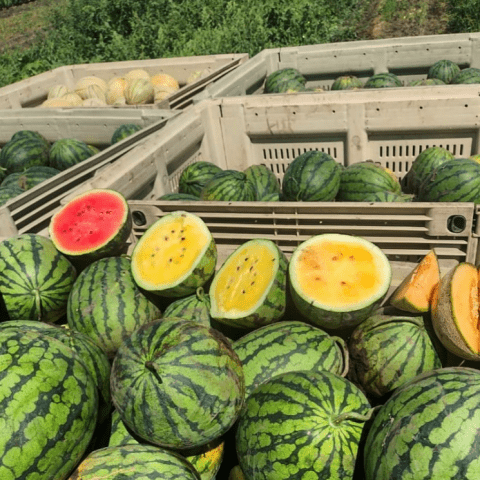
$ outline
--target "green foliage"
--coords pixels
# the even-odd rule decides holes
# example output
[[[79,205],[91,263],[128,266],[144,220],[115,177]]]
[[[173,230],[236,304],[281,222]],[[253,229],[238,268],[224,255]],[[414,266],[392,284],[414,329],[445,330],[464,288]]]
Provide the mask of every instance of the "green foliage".
[[[475,32],[480,31],[480,10],[477,0],[448,0],[449,20],[448,25],[449,29],[452,33],[471,32]]]
[[[267,0],[260,2],[253,0],[153,0],[146,2],[139,0],[98,0],[94,2],[87,0],[71,0],[65,12],[59,11],[52,16],[52,27],[43,41],[25,51],[17,51],[0,56],[0,86],[5,85],[62,65],[108,61],[136,60],[140,59],[232,53],[248,53],[251,57],[266,48],[323,43],[356,39],[355,19],[358,14],[358,0],[316,0]]]

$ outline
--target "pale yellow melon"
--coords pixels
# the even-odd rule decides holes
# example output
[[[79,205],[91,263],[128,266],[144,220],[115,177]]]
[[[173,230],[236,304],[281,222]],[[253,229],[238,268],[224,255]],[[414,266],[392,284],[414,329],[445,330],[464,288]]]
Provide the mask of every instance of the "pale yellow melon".
[[[89,98],[85,95],[87,94],[87,90],[90,85],[98,85],[105,93],[107,89],[107,85],[106,81],[98,77],[94,76],[85,76],[78,81],[75,86],[75,92],[82,97],[82,99]]]

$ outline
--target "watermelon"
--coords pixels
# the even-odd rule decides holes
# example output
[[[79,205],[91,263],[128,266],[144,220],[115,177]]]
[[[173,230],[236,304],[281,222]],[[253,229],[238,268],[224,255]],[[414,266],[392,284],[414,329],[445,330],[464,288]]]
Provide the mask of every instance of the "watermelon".
[[[254,201],[256,198],[256,189],[254,185],[244,172],[230,169],[224,170],[214,175],[202,189],[200,195],[200,199],[207,201]]]
[[[335,91],[336,90],[349,90],[363,88],[363,82],[359,78],[354,75],[343,75],[336,78],[331,86],[331,90]]]
[[[66,312],[68,297],[76,278],[76,270],[70,261],[56,249],[54,243],[49,239],[43,236],[35,234],[22,234],[0,241],[0,287],[10,319],[35,320],[54,322],[60,319]]]
[[[77,264],[84,266],[89,263],[100,258],[117,255],[124,251],[132,229],[132,218],[129,205],[123,195],[110,189],[92,189],[71,199],[52,216],[49,226],[49,235],[58,249]]]
[[[480,164],[472,159],[466,158],[456,158],[445,162],[433,171],[423,182],[417,197],[419,201],[434,202],[469,202],[480,203]]]
[[[6,203],[10,200],[23,193],[24,191],[23,189],[18,186],[14,185],[9,185],[11,186],[0,187],[0,206],[5,204]]]
[[[80,273],[72,288],[68,299],[67,310],[67,319],[70,328],[89,336],[103,351],[111,359],[124,340],[135,330],[142,325],[161,317],[161,310],[137,287],[131,272],[131,262],[129,258],[123,256],[103,258],[93,262]]]
[[[255,238],[242,244],[233,251],[221,266],[213,278],[209,291],[211,307],[210,315],[215,321],[230,327],[245,329],[253,329],[279,320],[285,312],[286,306],[287,259],[285,255],[273,241],[268,239]]]
[[[141,237],[134,247],[131,255],[132,263],[132,272],[136,283],[143,289],[164,297],[180,297],[193,294],[200,287],[204,286],[213,275],[216,267],[217,255],[217,247],[212,235],[207,226],[200,217],[192,213],[181,211],[176,211],[165,215],[152,224]]]
[[[264,89],[264,93],[280,93],[282,90],[285,91],[285,83],[291,86],[294,84],[299,84],[305,86],[306,82],[306,78],[295,68],[284,68],[275,71],[268,75],[265,81]]]
[[[270,195],[275,194],[280,194],[281,190],[280,185],[274,173],[269,168],[262,164],[251,165],[244,170],[244,172],[247,177],[254,185],[256,193],[256,201],[265,201],[265,198],[269,198]]]
[[[398,388],[380,409],[374,419],[366,439],[364,460],[366,480],[397,480],[416,479],[441,480],[450,479],[477,480],[480,469],[480,449],[478,441],[478,433],[480,429],[480,372],[474,368],[450,367],[431,371],[420,375]]]
[[[64,480],[83,457],[93,436],[98,414],[98,395],[95,383],[84,363],[72,349],[58,340],[38,332],[17,330],[0,330],[0,409],[2,413],[2,427],[0,431],[0,479],[25,479],[30,478]]]
[[[408,86],[424,86],[441,85],[445,85],[445,82],[437,78],[428,78],[426,79],[414,80],[408,83]]]
[[[354,327],[370,316],[379,306],[387,294],[391,281],[392,269],[388,259],[379,247],[364,238],[345,234],[319,234],[311,237],[297,246],[290,259],[288,272],[290,289],[293,302],[303,317],[311,323],[328,330]]]
[[[263,202],[277,202],[281,200],[281,193],[271,193],[263,196],[261,200]]]
[[[362,195],[359,201],[366,202],[400,202],[404,203],[407,202],[412,202],[414,199],[414,195],[400,192],[401,193],[396,193],[389,191],[378,191],[376,192],[369,192]]]
[[[292,79],[293,80],[283,82],[278,84],[276,88],[276,92],[274,93],[283,93],[288,94],[302,92],[306,91],[310,91],[310,90],[306,88],[304,84],[299,82],[299,81]]]
[[[170,201],[197,201],[200,199],[197,196],[185,193],[180,193],[172,192],[174,193],[169,193],[165,194],[158,198],[158,200],[165,201],[165,200]]]
[[[117,128],[115,130],[112,136],[111,140],[111,144],[114,144],[133,134],[142,129],[140,125],[129,123],[127,124],[123,124]]]
[[[336,199],[342,201],[369,201],[369,195],[373,193],[386,192],[390,192],[396,194],[401,194],[401,186],[400,182],[393,172],[383,166],[367,161],[358,163],[351,164],[341,171],[339,190]]]
[[[475,84],[480,83],[480,68],[468,67],[470,68],[465,68],[461,70],[452,78],[451,83],[454,84]]]
[[[22,172],[17,172],[7,175],[1,183],[0,187],[17,186],[23,191],[26,191],[40,183],[51,178],[61,172],[54,168],[47,166],[34,166],[28,168]]]
[[[50,165],[51,166],[61,171],[65,170],[85,160],[93,155],[93,153],[89,145],[81,140],[73,138],[63,138],[55,141],[51,146],[49,151]]]
[[[45,145],[47,147],[51,146],[50,145],[49,141],[41,134],[39,132],[30,130],[19,130],[12,135],[11,140],[16,140],[22,138],[27,138],[36,139],[42,141]]]
[[[201,480],[200,476],[191,464],[179,454],[167,449],[145,444],[126,445],[105,447],[92,451],[77,467],[68,480],[119,480],[123,479],[142,480]]]
[[[246,398],[262,383],[279,374],[297,370],[328,371],[344,376],[348,370],[349,358],[347,347],[343,339],[330,335],[321,329],[300,321],[280,321],[275,323],[258,328],[246,334],[233,342],[233,348],[242,363],[245,378]]]
[[[398,76],[390,72],[380,73],[375,74],[368,78],[364,85],[364,88],[383,88],[398,87],[402,87],[402,83]]]
[[[301,370],[277,375],[258,386],[247,399],[238,421],[235,440],[238,458],[241,469],[247,479],[283,480],[300,479],[352,479],[360,441],[365,424],[372,414],[372,409],[365,395],[349,380],[328,371],[317,371]]]
[[[379,398],[388,394],[417,375],[438,368],[442,367],[441,359],[435,348],[422,316],[384,315],[378,314],[370,317],[355,328],[349,340],[348,347],[352,362],[348,375],[349,379],[359,385],[368,396]]]
[[[244,402],[245,387],[242,366],[229,341],[219,332],[197,322],[171,317],[164,317],[139,328],[123,342],[112,363],[111,382],[113,404],[123,421],[132,432],[148,442],[164,447],[183,450],[203,446],[218,438],[231,428],[237,419]],[[132,396],[132,384],[136,393]]]
[[[183,169],[180,175],[179,180],[178,192],[184,194],[189,194],[200,198],[201,191],[208,181],[212,179],[213,176],[222,170],[219,166],[207,161],[199,161],[189,165]]]
[[[178,299],[169,304],[164,310],[163,315],[167,317],[177,317],[198,322],[207,326],[211,326],[210,305],[210,298],[203,288],[199,287],[194,294]]]
[[[402,190],[408,193],[418,194],[419,191],[422,184],[430,173],[444,162],[456,158],[453,154],[445,148],[440,146],[434,146],[426,148],[419,153],[414,160],[409,170],[402,180]]]
[[[316,150],[312,150],[299,155],[289,164],[285,172],[282,183],[282,198],[286,201],[331,201],[336,197],[340,184],[340,176],[342,168],[329,154]]]
[[[427,75],[427,79],[438,79],[447,84],[451,83],[452,79],[460,72],[460,68],[458,64],[448,59],[443,59],[434,63],[430,68]]]
[[[29,136],[21,137],[10,139],[0,151],[0,167],[4,168],[7,174],[17,172],[21,172],[30,167],[40,165],[45,166],[49,165],[49,147],[43,140]]]

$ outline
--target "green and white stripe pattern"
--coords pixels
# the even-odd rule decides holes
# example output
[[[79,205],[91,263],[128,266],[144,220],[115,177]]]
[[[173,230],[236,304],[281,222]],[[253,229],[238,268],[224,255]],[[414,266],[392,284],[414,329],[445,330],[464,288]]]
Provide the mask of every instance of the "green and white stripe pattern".
[[[245,384],[241,363],[227,339],[215,330],[195,322],[169,317],[155,321],[136,330],[120,347],[113,361],[111,376],[112,400],[122,419],[132,432],[151,443],[175,449],[187,449],[202,446],[224,434],[235,422],[244,403]]]
[[[139,444],[135,445],[114,446],[102,448],[91,452],[82,462],[72,474],[69,480],[120,480],[124,479],[153,480],[200,480],[200,476],[189,462],[182,456],[169,450],[155,446]]]
[[[95,261],[83,270],[74,284],[68,299],[67,318],[70,327],[92,338],[96,343],[109,357],[113,357],[116,351],[123,341],[135,330],[140,326],[161,316],[161,311],[154,303],[147,298],[134,281],[131,271],[131,262],[129,258],[123,257],[108,257]]]
[[[50,239],[36,234],[23,234],[0,241],[0,288],[11,320],[18,319],[39,320],[49,322],[55,322],[66,313],[68,297],[76,278],[76,270],[68,259],[58,251]]]
[[[367,436],[365,448],[365,468],[366,480],[445,480],[449,479],[478,480],[480,469],[480,447],[479,443],[480,421],[480,371],[470,368],[450,367],[432,371],[418,376],[395,391],[392,396],[380,409],[374,420]]]
[[[248,480],[309,480],[313,479],[334,480],[346,480],[352,478],[360,440],[365,422],[371,414],[371,408],[365,396],[353,383],[338,375],[329,372],[297,371],[278,375],[259,386],[248,398],[237,425],[236,436],[236,448],[240,466]]]
[[[348,368],[348,351],[343,339],[331,336],[321,329],[300,321],[280,321],[254,330],[233,342],[233,347],[242,362],[245,377],[246,397],[248,397],[257,386],[276,375],[290,371],[305,370],[321,371],[326,370],[343,376]]]
[[[31,331],[0,330],[0,476],[1,480],[40,479],[64,480],[82,458],[92,437],[97,418],[98,404],[97,388],[85,365],[71,349],[56,339]]]

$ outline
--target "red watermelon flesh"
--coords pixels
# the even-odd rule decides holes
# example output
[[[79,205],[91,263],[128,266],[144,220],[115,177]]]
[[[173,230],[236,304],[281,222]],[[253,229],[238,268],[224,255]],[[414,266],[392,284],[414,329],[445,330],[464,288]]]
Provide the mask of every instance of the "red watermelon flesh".
[[[59,211],[53,216],[50,225],[50,236],[59,250],[66,255],[78,257],[87,254],[95,259],[116,254],[124,245],[130,234],[132,226],[129,208],[127,201],[120,193],[106,189],[95,189],[78,196],[70,201]]]

